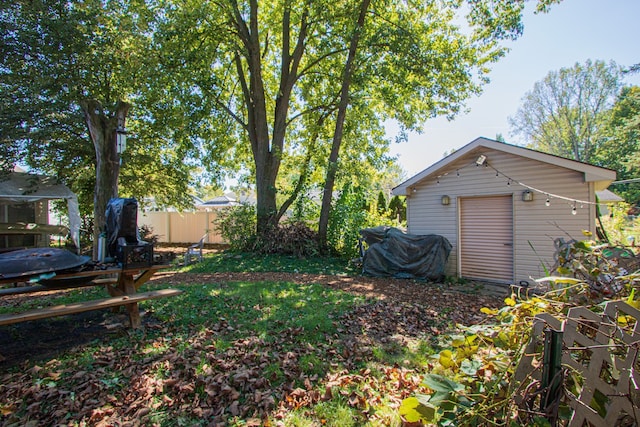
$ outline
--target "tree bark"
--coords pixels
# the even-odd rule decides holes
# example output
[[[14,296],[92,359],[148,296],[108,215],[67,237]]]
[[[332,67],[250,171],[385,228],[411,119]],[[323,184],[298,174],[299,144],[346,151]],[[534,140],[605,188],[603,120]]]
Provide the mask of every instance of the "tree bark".
[[[278,211],[276,201],[276,181],[281,161],[292,89],[298,77],[298,69],[304,50],[304,46],[307,34],[307,11],[304,12],[300,30],[294,49],[290,52],[290,11],[287,6],[283,14],[283,22],[282,26],[283,36],[280,88],[276,101],[273,123],[273,133],[270,138],[266,104],[267,100],[263,81],[258,19],[258,0],[251,0],[248,26],[234,1],[233,5],[236,27],[245,49],[236,56],[236,66],[247,110],[247,120],[246,127],[250,142],[255,166],[256,186],[257,235],[267,235],[278,222]],[[244,70],[241,57],[246,60],[247,74]]]
[[[364,27],[367,10],[370,4],[370,0],[363,0],[361,4],[359,17],[351,39],[347,60],[343,74],[341,92],[332,146],[327,167],[324,189],[323,188],[321,211],[319,220],[318,235],[319,245],[322,249],[327,247],[327,235],[332,199],[332,194],[335,184],[335,180],[338,167],[339,153],[343,137],[344,125],[347,109],[349,105],[349,91],[353,73],[355,66],[355,59],[362,30]]]
[[[127,114],[131,105],[119,100],[112,115],[107,115],[99,101],[95,100],[85,100],[80,102],[80,106],[84,114],[86,125],[96,153],[96,177],[94,197],[93,257],[97,260],[97,253],[98,235],[104,230],[106,223],[106,208],[109,200],[118,196],[118,180],[120,169],[120,157],[117,152],[116,143],[116,129],[119,125],[124,128]]]

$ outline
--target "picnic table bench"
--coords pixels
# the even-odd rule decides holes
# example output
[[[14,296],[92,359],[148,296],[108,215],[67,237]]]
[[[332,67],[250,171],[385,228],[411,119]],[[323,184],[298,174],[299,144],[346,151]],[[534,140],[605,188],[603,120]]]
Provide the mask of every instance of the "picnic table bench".
[[[38,284],[27,286],[0,288],[0,298],[11,295],[93,286],[104,286],[111,297],[85,301],[69,304],[28,310],[20,313],[0,315],[0,326],[22,322],[118,306],[124,306],[128,314],[131,328],[139,328],[141,324],[138,302],[148,300],[168,297],[180,294],[182,290],[172,289],[164,289],[138,293],[138,289],[152,277],[158,270],[168,267],[167,265],[150,265],[152,266],[119,268],[113,267],[105,269],[91,270],[69,273],[59,274],[47,280],[47,285]],[[10,284],[16,282],[16,278],[11,279],[0,279],[0,285]],[[79,282],[81,279],[92,278],[88,281]]]

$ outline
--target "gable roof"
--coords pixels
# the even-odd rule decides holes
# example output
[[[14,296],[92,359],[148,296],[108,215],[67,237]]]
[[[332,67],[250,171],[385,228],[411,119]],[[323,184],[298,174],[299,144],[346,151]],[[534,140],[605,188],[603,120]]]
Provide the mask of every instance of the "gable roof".
[[[0,201],[15,202],[31,202],[48,199],[73,199],[77,197],[70,189],[63,184],[59,183],[55,177],[39,175],[16,171],[9,173],[6,178],[0,178]]]
[[[557,166],[583,173],[585,182],[597,182],[596,190],[604,190],[616,177],[616,172],[612,170],[538,151],[485,138],[479,137],[455,152],[437,162],[395,187],[392,191],[394,195],[406,195],[410,193],[409,188],[428,178],[436,175],[450,164],[467,155],[475,153],[480,155],[489,150],[499,151]]]
[[[227,195],[222,195],[201,203],[197,204],[197,207],[222,207],[237,206],[241,204],[234,198]]]

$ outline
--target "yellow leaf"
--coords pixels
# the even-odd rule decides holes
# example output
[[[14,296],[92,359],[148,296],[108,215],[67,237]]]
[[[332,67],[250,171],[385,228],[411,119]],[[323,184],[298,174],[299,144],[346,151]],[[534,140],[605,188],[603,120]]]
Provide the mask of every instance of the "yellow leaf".
[[[472,356],[478,352],[478,350],[479,346],[475,345],[469,345],[471,346],[466,346],[461,348],[457,350],[456,355],[456,359],[458,360],[462,360],[471,356]]]
[[[509,306],[514,306],[516,305],[516,301],[513,298],[509,297],[507,298],[505,298],[504,303]]]
[[[451,345],[456,348],[462,346],[466,343],[466,341],[464,337],[461,337],[453,339]]]
[[[618,324],[622,325],[620,326],[634,325],[636,320],[633,316],[625,315],[618,317]]]
[[[439,355],[439,361],[442,366],[446,368],[450,368],[454,366],[455,366],[455,362],[454,362],[452,357],[453,355],[451,351],[449,350],[443,350]]]
[[[489,315],[494,315],[498,313],[498,311],[497,309],[493,309],[486,307],[482,307],[480,310],[481,313]]]
[[[635,288],[632,288],[631,292],[626,302],[629,305],[637,309],[640,309],[640,300],[637,300],[637,301],[634,299],[635,295]]]

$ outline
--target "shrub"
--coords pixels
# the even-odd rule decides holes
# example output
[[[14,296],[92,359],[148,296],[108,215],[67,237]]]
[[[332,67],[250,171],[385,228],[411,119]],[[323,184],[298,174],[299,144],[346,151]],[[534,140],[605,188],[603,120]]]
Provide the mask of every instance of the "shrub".
[[[624,299],[636,308],[640,303],[635,297],[639,292],[640,282],[639,257],[628,249],[589,241],[572,241],[559,246],[555,275],[537,280],[552,283],[552,290],[543,295],[529,297],[513,294],[505,300],[505,306],[499,310],[483,308],[482,312],[492,317],[492,321],[485,324],[459,328],[459,335],[444,337],[439,354],[435,355],[429,374],[425,376],[423,385],[429,394],[418,394],[403,400],[400,411],[407,422],[438,424],[442,426],[469,425],[523,425],[516,398],[524,392],[515,379],[515,370],[523,356],[526,344],[531,334],[533,317],[541,313],[547,313],[556,318],[565,316],[570,308],[585,305],[594,312],[602,311],[602,301],[613,296]],[[551,425],[542,413],[537,415],[532,425]],[[608,371],[600,375],[620,375],[609,365]]]
[[[367,205],[367,200],[365,192],[359,187],[353,187],[347,184],[341,192],[331,212],[327,238],[328,242],[332,249],[340,255],[345,257],[352,258],[359,256],[358,242],[360,237],[360,229],[384,225],[396,227],[400,225],[394,218],[390,218],[385,211],[379,213],[376,204]]]
[[[314,256],[318,254],[317,233],[300,221],[296,221],[274,227],[267,233],[260,236],[256,236],[256,216],[255,207],[244,204],[239,206],[222,209],[214,224],[224,240],[230,245],[230,250],[238,252],[254,252],[260,254],[273,254],[292,255],[298,257]]]
[[[232,251],[250,251],[255,244],[256,222],[256,212],[254,206],[247,204],[220,209],[218,216],[214,222],[214,227],[220,234],[224,240],[229,244]]]
[[[633,242],[640,247],[640,216],[629,215],[630,205],[626,203],[619,203],[614,205],[609,205],[610,215],[602,217],[602,224],[607,234],[609,241],[619,245],[628,245]]]
[[[566,242],[559,238],[556,242],[556,264],[551,277],[538,279],[538,282],[547,282],[551,284],[553,290],[564,298],[578,304],[592,305],[614,297],[620,298],[628,296],[632,288],[633,276],[628,275],[640,269],[640,258],[637,257],[632,249],[610,244],[603,244],[590,240]]]

